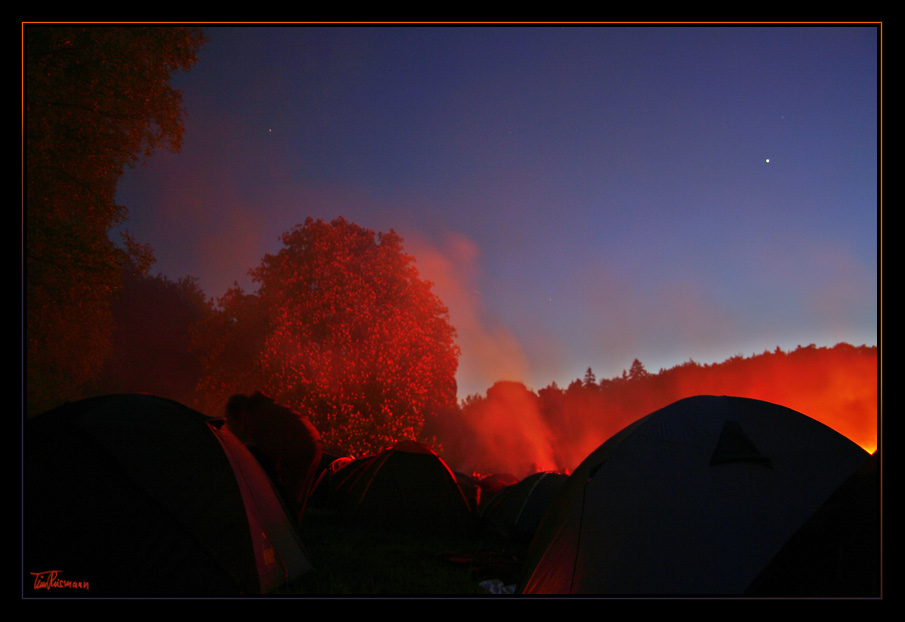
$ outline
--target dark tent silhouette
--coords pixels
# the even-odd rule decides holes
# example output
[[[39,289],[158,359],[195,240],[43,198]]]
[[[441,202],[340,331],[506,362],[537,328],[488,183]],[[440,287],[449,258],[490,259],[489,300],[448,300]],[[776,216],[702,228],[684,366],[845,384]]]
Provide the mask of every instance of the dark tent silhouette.
[[[309,503],[311,507],[322,508],[334,507],[336,490],[337,485],[348,473],[344,468],[356,461],[351,457],[347,456],[345,457],[336,457],[324,464],[322,460],[322,467],[318,476],[314,483]]]
[[[482,505],[487,504],[495,495],[508,486],[514,485],[519,482],[519,478],[512,474],[508,473],[495,473],[479,478],[478,485],[480,490],[479,497],[479,503]]]
[[[861,597],[881,596],[881,563],[879,452],[876,452],[844,483],[833,494],[789,540],[746,590],[746,594],[760,596],[799,597],[816,596]]]
[[[477,514],[480,504],[480,499],[481,491],[478,478],[468,474],[458,471],[453,471],[454,476],[462,493],[466,500],[472,513]]]
[[[560,473],[548,472],[540,472],[530,475],[517,483],[506,487],[493,496],[491,500],[480,509],[481,525],[486,529],[512,539],[530,539],[538,528],[548,508],[569,476]]]
[[[243,444],[215,420],[178,403],[154,396],[130,394],[98,397],[67,404],[30,420],[25,428],[23,557],[27,591],[31,592],[30,578],[54,571],[62,579],[88,583],[87,590],[49,590],[32,594],[61,596],[249,594],[267,592],[311,569],[298,537],[270,480]]]
[[[525,593],[631,594],[741,594],[799,528],[869,455],[850,440],[809,417],[775,404],[746,398],[699,396],[678,401],[631,424],[595,450],[573,473],[548,511],[529,549],[521,589]]]
[[[357,526],[410,533],[427,534],[464,535],[470,527],[469,507],[452,472],[440,456],[427,446],[411,441],[403,441],[379,453],[348,465],[350,476],[340,484],[337,492],[339,513],[344,521]]]

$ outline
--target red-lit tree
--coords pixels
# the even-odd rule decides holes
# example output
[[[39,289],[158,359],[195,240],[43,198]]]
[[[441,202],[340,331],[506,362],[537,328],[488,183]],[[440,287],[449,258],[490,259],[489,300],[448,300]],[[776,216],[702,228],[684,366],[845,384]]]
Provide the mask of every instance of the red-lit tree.
[[[110,352],[110,300],[120,285],[120,269],[129,255],[145,268],[152,260],[149,249],[127,242],[125,251],[114,246],[107,235],[113,225],[125,218],[125,209],[114,202],[115,188],[125,166],[134,164],[160,146],[178,150],[181,144],[183,111],[181,94],[168,84],[172,72],[190,68],[205,37],[198,28],[63,26],[26,25],[23,30],[25,184],[25,230],[27,407],[30,416],[67,399],[77,398],[85,383],[93,378]]]
[[[326,446],[357,454],[375,450],[402,439],[417,439],[426,417],[455,407],[458,351],[446,308],[431,290],[431,284],[419,278],[413,257],[404,252],[402,240],[395,232],[377,234],[340,218],[328,223],[310,218],[282,236],[284,247],[275,255],[267,255],[251,275],[260,287],[256,295],[246,295],[237,289],[220,301],[219,315],[205,327],[199,343],[208,350],[207,374],[202,387],[216,403],[223,403],[231,393],[259,390],[309,418],[321,432]],[[240,371],[230,351],[234,346],[244,352],[245,368]]]

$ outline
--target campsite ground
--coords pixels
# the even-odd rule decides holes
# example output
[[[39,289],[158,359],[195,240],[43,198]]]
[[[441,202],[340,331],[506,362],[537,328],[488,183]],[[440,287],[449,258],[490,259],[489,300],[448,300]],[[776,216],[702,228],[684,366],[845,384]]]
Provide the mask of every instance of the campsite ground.
[[[283,595],[379,595],[383,596],[438,595],[481,595],[488,592],[479,586],[482,581],[499,580],[504,586],[515,583],[527,545],[476,531],[468,537],[423,536],[359,529],[338,524],[328,510],[308,510],[302,532],[303,541],[315,569],[279,592]]]

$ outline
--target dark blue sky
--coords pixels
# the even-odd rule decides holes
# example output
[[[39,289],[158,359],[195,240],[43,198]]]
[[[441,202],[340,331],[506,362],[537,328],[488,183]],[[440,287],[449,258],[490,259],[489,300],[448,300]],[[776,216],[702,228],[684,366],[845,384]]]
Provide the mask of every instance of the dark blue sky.
[[[172,279],[195,275],[208,295],[218,298],[233,281],[251,291],[247,271],[279,248],[278,236],[306,218],[345,218],[376,231],[396,230],[447,306],[460,337],[460,396],[484,391],[498,379],[520,380],[537,390],[555,381],[563,387],[592,367],[599,378],[618,375],[638,357],[652,373],[692,359],[704,363],[796,345],[877,344],[878,210],[878,30],[873,26],[823,27],[245,27],[209,27],[209,40],[192,70],[173,79],[186,104],[185,143],[180,154],[159,153],[123,177],[117,199],[129,209],[128,229],[155,249],[157,270]]]

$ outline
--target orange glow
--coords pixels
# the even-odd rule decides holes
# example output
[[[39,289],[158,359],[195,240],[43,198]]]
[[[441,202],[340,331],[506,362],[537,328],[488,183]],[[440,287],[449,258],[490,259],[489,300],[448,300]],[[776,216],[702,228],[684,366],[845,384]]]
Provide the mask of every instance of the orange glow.
[[[785,406],[830,426],[872,454],[878,448],[878,416],[877,347],[838,345],[833,348],[802,347],[787,353],[777,350],[748,358],[736,357],[715,365],[701,365],[691,361],[656,374],[647,373],[640,363],[621,378],[577,381],[564,390],[554,384],[535,393],[519,383],[496,383],[483,398],[471,398],[462,405],[462,436],[450,434],[441,439],[452,455],[446,457],[458,470],[475,469],[485,472],[512,472],[522,477],[530,470],[572,470],[606,439],[637,419],[685,397],[704,394],[756,398]]]
[[[538,471],[555,470],[558,466],[554,453],[554,438],[552,432],[541,417],[537,397],[522,384],[514,382],[498,382],[488,390],[486,398],[474,402],[463,410],[464,432],[468,438],[462,458],[468,464],[480,467],[485,473],[511,473],[520,478]]]
[[[856,348],[841,344],[832,349],[808,347],[787,354],[775,353],[748,359],[749,373],[733,374],[730,369],[724,376],[721,367],[714,367],[714,374],[703,386],[725,388],[724,393],[770,401],[791,408],[823,423],[849,438],[871,454],[878,448],[878,397],[877,348]],[[682,388],[683,393],[680,397],[700,393],[701,383],[692,382]]]

